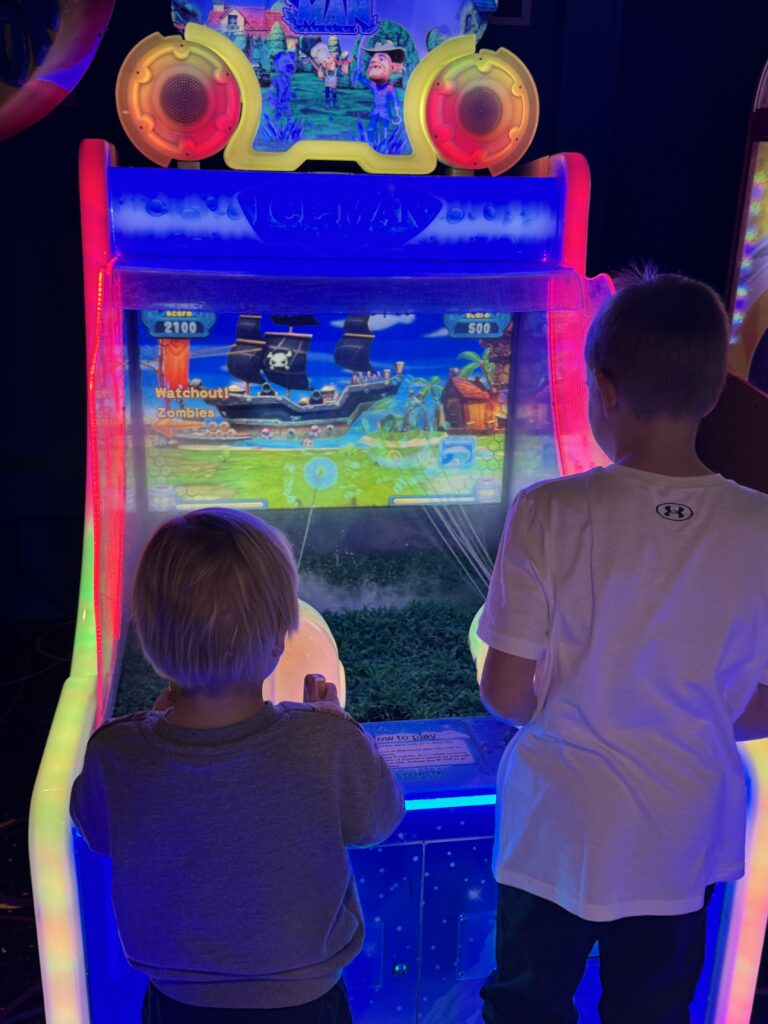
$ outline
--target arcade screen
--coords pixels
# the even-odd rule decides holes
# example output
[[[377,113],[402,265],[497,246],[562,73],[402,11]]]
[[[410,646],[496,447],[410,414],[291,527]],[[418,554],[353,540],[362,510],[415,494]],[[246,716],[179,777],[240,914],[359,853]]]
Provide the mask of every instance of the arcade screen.
[[[541,318],[482,312],[442,316],[424,315],[341,314],[334,316],[209,313],[171,309],[141,311],[138,320],[138,358],[128,363],[131,424],[141,425],[146,471],[147,505],[157,511],[221,504],[257,509],[347,508],[500,503],[504,494],[512,346],[531,347],[526,335],[541,327]],[[540,478],[543,468],[556,472],[547,416],[540,424],[529,423],[528,457]],[[527,366],[532,391],[546,386],[546,366]],[[525,452],[518,451],[518,470],[525,468]]]
[[[484,600],[508,504],[519,488],[558,474],[550,399],[546,313],[470,310],[463,314],[298,313],[218,313],[172,308],[125,313],[128,468],[127,512],[138,548],[167,515],[213,504],[249,509],[281,529],[291,541],[299,569],[300,596],[323,615],[335,639],[347,674],[347,709],[361,721],[441,719],[484,714],[468,644],[469,626]],[[127,636],[114,714],[148,708],[164,685],[143,661],[135,638]]]

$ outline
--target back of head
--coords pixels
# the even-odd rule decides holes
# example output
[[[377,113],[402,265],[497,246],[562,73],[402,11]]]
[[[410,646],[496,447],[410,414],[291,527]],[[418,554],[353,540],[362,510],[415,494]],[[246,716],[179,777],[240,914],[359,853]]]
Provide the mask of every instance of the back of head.
[[[163,524],[150,540],[141,559],[133,591],[133,619],[145,656],[159,674],[189,689],[214,693],[224,688],[261,682],[274,661],[274,651],[298,624],[297,575],[291,550],[282,534],[258,518],[236,510],[213,508],[186,513]]]
[[[724,385],[729,329],[728,319],[720,298],[709,286],[679,275],[659,275],[647,269],[640,273],[630,273],[617,279],[618,291],[599,311],[588,332],[585,356],[590,371],[601,371],[609,378],[635,415],[641,418],[665,415],[675,418],[699,419],[713,407]]]

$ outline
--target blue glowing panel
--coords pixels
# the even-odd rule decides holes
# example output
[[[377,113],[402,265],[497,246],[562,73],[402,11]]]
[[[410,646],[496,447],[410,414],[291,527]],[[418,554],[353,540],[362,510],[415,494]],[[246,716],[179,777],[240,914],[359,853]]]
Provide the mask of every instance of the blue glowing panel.
[[[73,828],[73,840],[80,898],[80,909],[86,960],[88,967],[88,987],[89,1005],[92,1024],[134,1024],[141,1019],[141,1008],[147,985],[147,977],[132,969],[126,961],[119,938],[110,896],[111,891],[112,859],[95,853],[89,849],[77,830]]]
[[[423,847],[419,842],[350,851],[350,855],[366,924],[366,935],[363,949],[356,959],[344,972],[355,1024],[392,1024],[415,1021],[419,975],[419,949],[421,922],[420,902],[423,864]]]
[[[369,723],[364,728],[375,738],[382,755],[403,783],[409,802],[427,799],[427,803],[414,803],[414,808],[440,807],[446,810],[477,806],[492,806],[497,767],[502,753],[514,731],[511,727],[489,717],[461,719],[443,719]]]
[[[479,989],[495,963],[496,890],[491,871],[492,838],[479,838],[429,843],[425,848],[422,960],[419,1024],[442,1024],[447,1021],[481,1023]]]
[[[219,260],[246,261],[250,271],[257,272],[251,260],[270,268],[275,261],[288,259],[340,264],[337,275],[343,276],[345,261],[466,260],[476,263],[503,261],[556,264],[560,261],[564,190],[561,182],[553,178],[464,178],[315,174],[311,175],[232,171],[196,171],[114,167],[108,173],[114,249],[123,259],[144,256],[183,257],[220,272]],[[348,268],[358,274],[362,268],[355,265]]]

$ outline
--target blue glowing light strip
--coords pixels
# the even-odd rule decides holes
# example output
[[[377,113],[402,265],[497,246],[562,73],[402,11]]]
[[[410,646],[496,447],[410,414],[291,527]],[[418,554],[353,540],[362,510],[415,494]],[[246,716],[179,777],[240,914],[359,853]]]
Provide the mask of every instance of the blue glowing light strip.
[[[406,811],[413,810],[426,810],[442,808],[456,808],[487,805],[496,805],[496,794],[483,794],[481,795],[409,799],[405,801]]]

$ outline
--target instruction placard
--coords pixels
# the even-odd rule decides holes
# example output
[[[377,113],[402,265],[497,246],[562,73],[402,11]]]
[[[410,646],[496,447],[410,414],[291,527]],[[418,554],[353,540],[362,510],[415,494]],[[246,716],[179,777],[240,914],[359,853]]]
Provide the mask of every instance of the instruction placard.
[[[475,764],[475,759],[465,738],[454,733],[421,732],[419,733],[403,733],[381,734],[376,737],[378,748],[389,767],[393,769],[402,769],[457,766]]]

